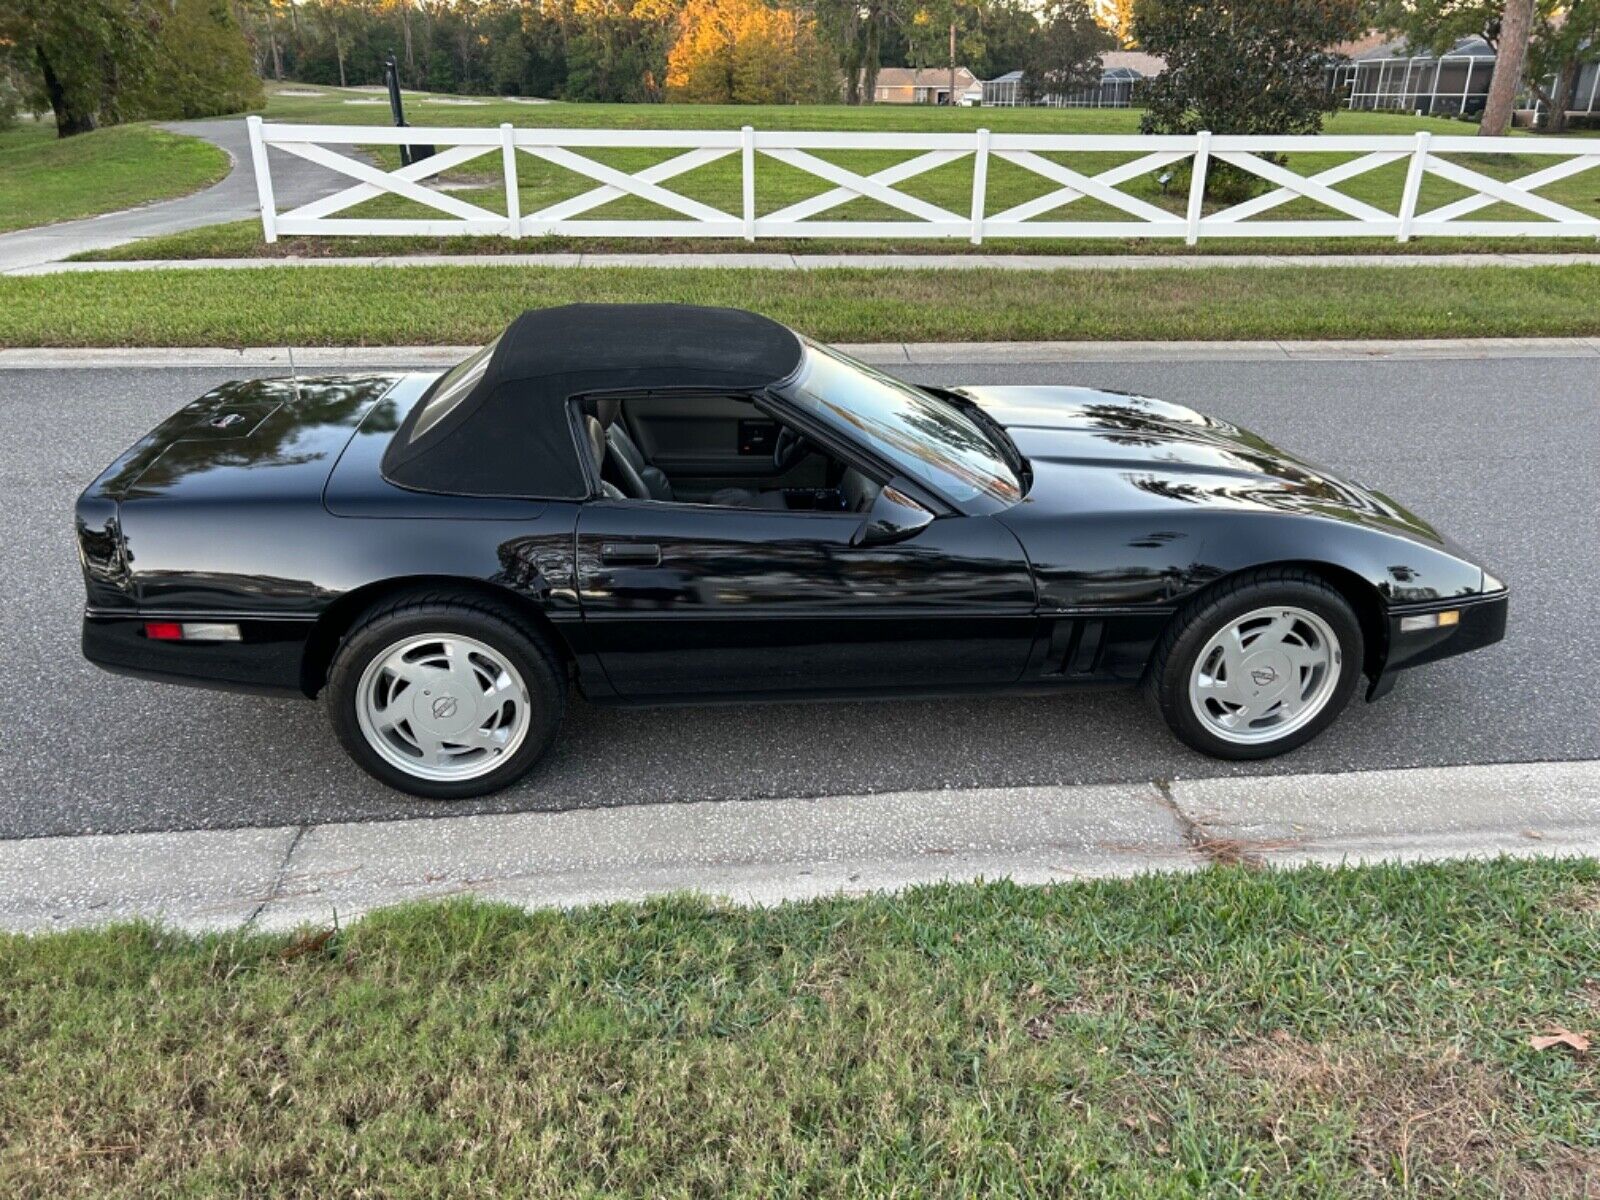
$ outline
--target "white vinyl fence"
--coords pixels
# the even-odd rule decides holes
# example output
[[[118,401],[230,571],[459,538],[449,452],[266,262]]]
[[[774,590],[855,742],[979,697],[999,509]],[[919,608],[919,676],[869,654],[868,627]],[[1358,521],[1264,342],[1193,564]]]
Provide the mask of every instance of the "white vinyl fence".
[[[280,235],[475,235],[672,238],[966,238],[1139,238],[1310,237],[1563,236],[1600,236],[1600,218],[1539,196],[1536,189],[1600,166],[1600,140],[1455,136],[1231,136],[1207,134],[1177,136],[960,133],[866,133],[729,130],[644,130],[391,127],[271,124],[253,116],[248,121],[265,237],[271,243]],[[268,146],[349,176],[351,187],[281,214],[275,207]],[[436,175],[498,151],[502,161],[506,208],[498,213],[424,183]],[[729,213],[663,186],[678,176],[733,154],[741,159],[742,206]],[[594,187],[528,214],[520,211],[518,168],[524,154],[587,178]],[[897,184],[970,155],[973,160],[970,209],[959,213],[895,189]],[[831,185],[817,194],[758,216],[758,162],[776,160]],[[1261,177],[1277,188],[1219,211],[1202,214],[1205,174],[1219,160]],[[1056,185],[1045,194],[990,214],[986,189],[990,163],[998,158]],[[1121,184],[1175,167],[1192,159],[1186,207],[1181,215],[1119,190]],[[1401,160],[1409,164],[1396,212],[1344,195],[1335,185]],[[435,155],[389,172],[342,151],[354,145],[408,145],[426,142],[436,147]],[[425,219],[390,219],[334,215],[385,193],[406,197],[438,213]],[[681,150],[679,154],[633,174],[602,164],[586,152],[612,148]],[[1462,164],[1462,157],[1508,154],[1547,164],[1511,181],[1498,180]],[[585,218],[590,211],[630,194],[679,214],[677,219]],[[865,175],[817,156],[817,152],[884,151],[914,156]],[[1309,176],[1297,174],[1260,156],[1296,152],[1358,156]],[[904,213],[896,220],[828,220],[827,213],[862,196]],[[1301,196],[1343,215],[1332,219],[1276,220],[1262,216]],[[1419,212],[1421,183],[1430,174],[1460,186],[1468,195]],[[1136,154],[1136,159],[1087,175],[1046,156],[1103,155]],[[1119,220],[1068,220],[1057,210],[1087,197],[1118,211]],[[1471,215],[1500,202],[1522,210],[1520,220],[1470,220]]]

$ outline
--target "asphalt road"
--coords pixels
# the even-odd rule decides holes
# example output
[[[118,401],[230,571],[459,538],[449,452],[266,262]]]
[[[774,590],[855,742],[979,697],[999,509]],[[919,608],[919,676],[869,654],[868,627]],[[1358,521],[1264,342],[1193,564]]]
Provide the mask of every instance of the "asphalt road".
[[[558,746],[521,787],[471,806],[442,807],[399,797],[370,781],[337,749],[319,706],[142,683],[97,672],[77,652],[81,591],[69,520],[77,490],[146,428],[229,373],[203,370],[11,371],[0,374],[7,434],[0,442],[2,644],[8,669],[0,720],[0,836],[268,825],[457,813],[1015,785],[1103,782],[1600,757],[1600,629],[1592,601],[1600,571],[1600,372],[1592,358],[1507,360],[974,366],[906,369],[907,376],[951,382],[1070,382],[1119,388],[1172,398],[1243,424],[1400,499],[1440,524],[1514,587],[1510,636],[1492,650],[1411,673],[1379,704],[1356,703],[1320,740],[1287,757],[1246,767],[1213,762],[1181,748],[1133,693],[939,702],[620,711],[575,702]]]

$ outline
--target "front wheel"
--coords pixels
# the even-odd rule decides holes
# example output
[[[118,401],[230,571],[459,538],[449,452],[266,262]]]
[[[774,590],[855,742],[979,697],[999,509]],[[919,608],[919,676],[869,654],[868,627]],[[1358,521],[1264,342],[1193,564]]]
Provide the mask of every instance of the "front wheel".
[[[1224,759],[1259,759],[1287,752],[1313,739],[1340,714],[1360,681],[1364,652],[1360,622],[1344,597],[1321,578],[1305,571],[1281,569],[1257,571],[1202,597],[1177,617],[1158,645],[1147,680],[1152,699],[1175,734],[1194,749]]]
[[[375,609],[358,622],[341,644],[330,672],[326,696],[331,721],[344,748],[370,775],[399,790],[430,799],[463,799],[495,792],[522,777],[551,745],[565,709],[565,680],[553,653],[541,634],[508,608],[475,596],[446,594],[404,599]]]

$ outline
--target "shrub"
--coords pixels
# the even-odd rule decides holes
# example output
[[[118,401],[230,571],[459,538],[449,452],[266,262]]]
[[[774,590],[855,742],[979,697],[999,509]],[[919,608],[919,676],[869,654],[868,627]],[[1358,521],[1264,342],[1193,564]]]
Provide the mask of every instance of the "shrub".
[[[1364,0],[1135,0],[1134,27],[1141,48],[1166,60],[1166,70],[1146,87],[1142,130],[1147,133],[1316,134],[1337,100],[1327,85],[1326,71],[1334,59],[1326,47],[1359,35],[1363,26]],[[1207,177],[1207,196],[1217,199],[1244,198],[1261,188],[1260,179],[1226,164],[1212,162]]]

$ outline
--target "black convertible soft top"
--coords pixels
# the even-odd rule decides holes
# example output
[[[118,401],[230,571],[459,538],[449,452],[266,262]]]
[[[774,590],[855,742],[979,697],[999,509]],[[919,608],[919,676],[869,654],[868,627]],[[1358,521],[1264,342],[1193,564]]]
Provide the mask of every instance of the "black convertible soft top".
[[[460,395],[441,392],[454,372],[446,375],[413,408],[392,438],[382,463],[383,476],[404,487],[455,494],[579,499],[588,493],[567,403],[573,396],[604,392],[700,388],[743,392],[769,387],[793,375],[801,363],[802,345],[791,330],[767,318],[741,310],[669,304],[610,305],[584,304],[525,311],[500,334],[475,381],[464,376]]]

